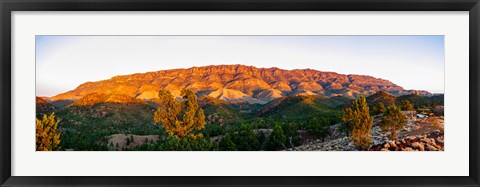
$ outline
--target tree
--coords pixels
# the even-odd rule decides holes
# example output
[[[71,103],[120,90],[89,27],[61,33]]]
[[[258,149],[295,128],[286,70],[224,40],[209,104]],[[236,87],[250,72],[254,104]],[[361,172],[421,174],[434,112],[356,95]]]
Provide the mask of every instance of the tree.
[[[242,125],[241,125],[239,130],[235,133],[231,133],[232,135],[232,140],[235,144],[237,149],[240,151],[250,151],[259,150],[261,145],[251,125],[249,124],[244,124]]]
[[[285,143],[287,139],[283,132],[283,131],[280,125],[276,124],[275,125],[271,134],[268,138],[266,142],[265,149],[268,150],[272,151],[286,148]]]
[[[325,137],[329,134],[328,127],[328,121],[324,118],[319,118],[322,120],[317,120],[317,118],[313,118],[310,123],[308,129],[307,128],[308,133],[316,136],[322,139],[322,143],[324,141]]]
[[[404,111],[410,111],[414,110],[414,107],[412,103],[408,100],[402,100],[400,103],[400,109]]]
[[[180,137],[184,137],[191,133],[195,130],[200,130],[204,128],[205,124],[205,118],[203,110],[199,108],[197,98],[195,94],[191,90],[187,89],[182,89],[181,94],[183,101],[177,101],[170,91],[166,90],[159,91],[159,96],[160,106],[154,114],[154,123],[156,124],[161,123],[166,131],[169,135],[176,135]]]
[[[379,102],[378,104],[373,107],[373,113],[376,114],[381,114],[385,112],[385,107],[383,102]]]
[[[350,108],[348,108],[344,110],[342,117],[342,122],[340,126],[339,125],[339,130],[346,133],[346,136],[349,137],[352,130],[352,124],[353,114],[353,110]]]
[[[131,141],[130,138],[127,137],[126,139],[125,137],[126,143],[127,146],[130,145]]]
[[[286,136],[287,140],[286,146],[289,148],[293,148],[296,146],[300,144],[299,134],[298,133],[299,127],[298,127],[299,125],[293,122],[288,122],[290,123],[286,123],[281,126],[285,136]]]
[[[394,140],[395,140],[397,135],[397,131],[404,127],[405,126],[407,122],[406,117],[397,106],[393,105],[389,105],[391,106],[388,106],[381,120],[380,125],[381,128],[383,133],[389,132],[389,139]]]
[[[367,104],[365,96],[361,96],[355,100],[354,99],[353,105],[345,110],[342,119],[343,129],[344,129],[351,134],[350,138],[352,142],[359,148],[363,149],[367,149],[370,145],[372,132],[371,131],[373,120],[369,113],[369,108]]]
[[[219,145],[219,150],[226,151],[237,151],[237,148],[234,142],[232,141],[231,136],[229,133],[227,133],[220,142]]]
[[[52,114],[48,115],[48,117],[45,113],[40,121],[37,117],[36,120],[36,150],[39,151],[48,151],[59,150],[60,148],[59,143],[60,145],[60,134],[57,130],[58,125],[60,121],[59,120],[55,120],[55,116],[53,112]]]

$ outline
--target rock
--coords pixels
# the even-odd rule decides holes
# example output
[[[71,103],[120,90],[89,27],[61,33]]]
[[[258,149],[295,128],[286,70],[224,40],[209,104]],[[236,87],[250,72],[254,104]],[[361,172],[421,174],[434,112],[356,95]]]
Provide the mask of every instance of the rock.
[[[438,151],[438,150],[435,146],[429,145],[427,145],[427,150],[432,151]]]
[[[424,148],[424,145],[421,143],[417,142],[413,142],[411,145],[414,149],[418,149],[418,150],[422,151],[426,150]]]
[[[388,149],[389,147],[390,149],[390,144],[389,143],[385,143],[384,146],[384,148]]]
[[[410,147],[406,147],[402,150],[405,151],[415,151]]]
[[[409,136],[405,139],[411,140],[415,140],[418,139],[414,136]],[[404,140],[403,139],[403,141],[404,141]],[[403,142],[402,141],[402,143],[403,143]]]
[[[395,148],[398,146],[396,145],[395,141],[387,141],[387,143],[388,143],[390,147]]]
[[[302,93],[313,93],[322,90],[328,91],[324,93],[333,92],[327,96],[339,95],[351,97],[353,93],[366,95],[380,90],[385,91],[384,96],[389,91],[394,91],[401,95],[411,94],[413,90],[405,90],[401,87],[387,80],[376,78],[371,76],[338,74],[333,72],[324,72],[308,69],[285,70],[277,68],[259,68],[251,66],[239,65],[211,65],[213,66],[193,67],[186,69],[177,69],[163,70],[155,72],[139,73],[128,75],[116,76],[109,79],[96,82],[89,82],[82,84],[73,90],[57,95],[51,98],[52,101],[64,100],[77,100],[91,93],[102,92],[114,94],[123,94],[140,99],[149,99],[156,98],[159,89],[178,90],[184,88],[188,88],[196,92],[214,92],[218,90],[217,98],[222,98],[229,102],[236,102],[240,101],[249,102],[266,102],[282,96],[282,93],[289,93],[296,94],[298,90]],[[431,93],[424,91],[414,91],[424,95],[431,95]],[[253,92],[257,90],[260,91],[257,97]],[[146,82],[152,83],[152,85],[145,85]],[[346,90],[340,94],[338,90]],[[395,96],[388,95],[390,98]],[[223,94],[230,95],[227,97]]]
[[[437,138],[436,143],[444,144],[444,141],[440,139]]]

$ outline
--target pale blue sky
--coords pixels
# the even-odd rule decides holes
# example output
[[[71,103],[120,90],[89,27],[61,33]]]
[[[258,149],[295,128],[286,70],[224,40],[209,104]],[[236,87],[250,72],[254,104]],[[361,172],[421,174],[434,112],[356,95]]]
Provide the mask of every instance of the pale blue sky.
[[[308,68],[323,71],[331,71],[344,74],[353,74],[368,75],[389,80],[406,89],[426,90],[435,93],[444,93],[444,36],[439,36],[36,36],[36,96],[51,96],[71,90],[84,82],[108,79],[114,76],[177,68],[188,68],[194,66],[200,66],[224,64],[237,64],[252,65],[258,67],[276,67],[284,69],[304,69]]]

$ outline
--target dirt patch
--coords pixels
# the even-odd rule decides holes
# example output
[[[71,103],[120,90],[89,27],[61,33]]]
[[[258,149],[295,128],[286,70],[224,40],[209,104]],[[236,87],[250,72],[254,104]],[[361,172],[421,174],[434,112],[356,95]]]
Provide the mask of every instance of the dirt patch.
[[[399,138],[405,138],[409,136],[423,135],[426,134],[436,131],[443,131],[444,125],[444,121],[442,118],[438,117],[430,117],[426,119],[414,118],[412,122],[406,125],[406,127],[399,132]],[[437,120],[438,124],[438,126],[433,126],[435,118]]]
[[[144,144],[150,142],[154,142],[159,140],[159,136],[157,135],[143,135],[123,134],[115,134],[107,137],[108,141],[108,146],[110,150],[115,150],[130,149],[136,146]],[[133,137],[133,142],[132,140]]]

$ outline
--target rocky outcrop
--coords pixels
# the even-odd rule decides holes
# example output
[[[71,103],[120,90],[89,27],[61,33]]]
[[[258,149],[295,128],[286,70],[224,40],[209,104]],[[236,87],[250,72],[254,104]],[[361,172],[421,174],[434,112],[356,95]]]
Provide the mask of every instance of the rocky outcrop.
[[[416,136],[410,136],[404,139],[392,141],[387,141],[383,143],[371,146],[370,151],[444,151],[444,136],[443,132],[438,131],[429,134]]]
[[[140,99],[137,99],[126,95],[118,94],[109,94],[91,93],[80,99],[71,104],[70,106],[88,106],[93,105],[99,103],[136,103],[147,104],[146,102]]]
[[[265,103],[280,96],[285,96],[295,94],[338,96],[355,97],[361,94],[368,95],[382,90],[395,95],[401,95],[405,93],[412,93],[389,81],[369,76],[359,75],[345,75],[332,72],[325,72],[309,69],[305,69],[285,70],[277,68],[257,68],[252,66],[236,65],[219,65],[217,66],[194,67],[186,69],[180,69],[164,70],[155,72],[141,73],[112,77],[111,79],[94,82],[88,82],[81,85],[75,89],[52,97],[52,101],[63,100],[77,100],[91,93],[108,94],[121,94],[140,99],[150,99],[157,98],[159,89],[168,89],[174,94],[179,94],[181,89],[186,88],[191,89],[199,95],[206,95],[215,96],[226,101],[236,102],[240,101],[252,103]],[[415,91],[415,93],[422,94],[429,94],[428,92],[420,91]]]

